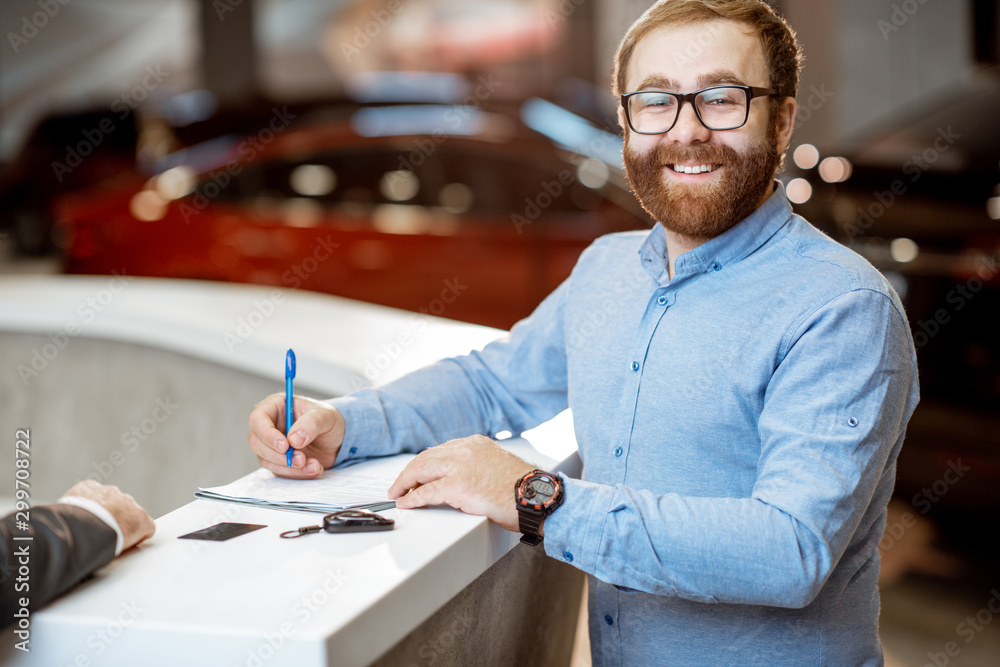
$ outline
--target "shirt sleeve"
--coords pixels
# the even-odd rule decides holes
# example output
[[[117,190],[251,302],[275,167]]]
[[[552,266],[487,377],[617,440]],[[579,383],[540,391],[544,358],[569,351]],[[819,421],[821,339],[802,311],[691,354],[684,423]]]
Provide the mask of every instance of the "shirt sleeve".
[[[103,505],[92,499],[79,496],[74,496],[66,495],[59,499],[57,503],[77,506],[90,512],[106,523],[110,527],[115,531],[117,537],[114,555],[117,557],[122,552],[124,545],[124,536],[121,528],[114,516]]]
[[[14,513],[0,520],[0,592],[0,609],[3,615],[0,626],[15,621],[13,614],[20,606],[20,598],[27,598],[30,610],[38,609],[65,592],[114,558],[116,536],[111,527],[92,513],[81,508],[65,504],[31,507],[27,526],[20,525]],[[15,540],[14,537],[30,537],[30,540]]]
[[[567,479],[565,503],[544,522],[546,552],[618,587],[700,601],[803,607],[816,596],[855,534],[881,480],[891,488],[893,466],[909,418],[917,401],[916,361],[908,324],[888,296],[869,290],[857,290],[838,296],[790,328],[780,360],[767,387],[758,424],[761,452],[755,484],[750,498],[689,497],[671,493],[661,495],[620,485],[610,486]],[[879,535],[869,547],[874,552]]]
[[[344,415],[346,426],[345,438],[335,465],[357,458],[415,452],[456,438],[479,434],[492,436],[504,430],[517,435],[553,417],[567,407],[567,369],[563,330],[564,304],[567,287],[565,282],[545,299],[530,317],[517,323],[508,335],[469,355],[446,359],[379,388],[362,390],[328,402]]]

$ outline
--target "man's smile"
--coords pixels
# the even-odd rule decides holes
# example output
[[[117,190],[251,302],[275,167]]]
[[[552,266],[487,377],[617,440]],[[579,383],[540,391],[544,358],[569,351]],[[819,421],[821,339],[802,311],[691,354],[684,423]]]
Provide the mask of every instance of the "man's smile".
[[[696,174],[716,172],[722,165],[717,163],[689,163],[687,164],[670,164],[666,165],[670,170],[676,173],[689,174]]]

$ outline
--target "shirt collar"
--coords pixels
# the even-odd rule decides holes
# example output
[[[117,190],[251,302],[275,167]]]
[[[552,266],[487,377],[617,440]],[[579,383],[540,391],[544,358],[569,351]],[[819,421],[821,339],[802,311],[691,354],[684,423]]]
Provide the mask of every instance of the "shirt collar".
[[[675,264],[675,279],[681,276],[712,270],[720,270],[743,259],[758,249],[791,218],[793,211],[785,193],[784,185],[779,181],[775,181],[775,189],[771,196],[747,217],[725,232],[677,258]],[[667,267],[668,258],[665,234],[662,224],[658,222],[640,247],[639,252],[644,270],[662,285],[668,284]]]

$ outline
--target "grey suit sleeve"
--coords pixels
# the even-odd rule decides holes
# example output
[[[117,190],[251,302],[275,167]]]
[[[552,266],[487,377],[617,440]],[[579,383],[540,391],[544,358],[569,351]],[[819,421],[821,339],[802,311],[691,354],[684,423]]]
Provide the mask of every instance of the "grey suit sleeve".
[[[114,559],[117,535],[114,530],[98,517],[82,508],[69,505],[49,505],[31,508],[28,531],[16,529],[17,518],[14,513],[0,520],[0,626],[6,626],[14,620],[13,614],[21,607],[20,598],[28,598],[30,610],[39,609]],[[13,540],[17,537],[31,536],[32,540]]]

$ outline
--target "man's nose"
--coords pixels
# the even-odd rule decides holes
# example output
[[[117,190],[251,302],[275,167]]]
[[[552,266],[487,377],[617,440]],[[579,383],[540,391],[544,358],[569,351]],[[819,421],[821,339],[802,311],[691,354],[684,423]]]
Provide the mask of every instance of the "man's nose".
[[[702,124],[697,115],[693,103],[685,102],[681,106],[677,120],[674,126],[667,134],[668,139],[680,143],[687,144],[705,142],[709,140],[711,131]]]

